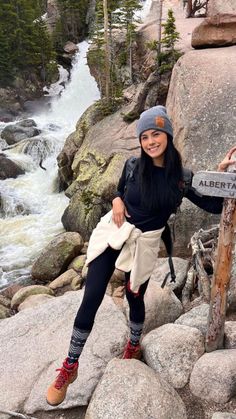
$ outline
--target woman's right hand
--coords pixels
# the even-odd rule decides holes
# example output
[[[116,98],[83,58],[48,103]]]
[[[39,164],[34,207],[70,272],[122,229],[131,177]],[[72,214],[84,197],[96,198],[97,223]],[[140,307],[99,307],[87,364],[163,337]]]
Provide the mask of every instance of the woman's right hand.
[[[125,217],[130,217],[130,215],[128,214],[125,206],[124,203],[120,197],[116,197],[112,202],[112,219],[113,221],[117,226],[119,228],[121,227],[125,220]]]

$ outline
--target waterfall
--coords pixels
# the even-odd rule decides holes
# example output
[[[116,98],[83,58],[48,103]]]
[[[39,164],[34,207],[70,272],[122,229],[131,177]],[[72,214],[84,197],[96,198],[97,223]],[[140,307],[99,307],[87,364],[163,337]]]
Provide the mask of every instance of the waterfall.
[[[32,264],[44,247],[58,234],[64,231],[61,221],[61,217],[69,201],[65,194],[57,192],[57,165],[56,158],[63,146],[68,135],[75,130],[75,125],[82,114],[92,103],[100,98],[100,94],[96,82],[90,74],[87,64],[86,55],[88,48],[88,43],[84,41],[78,45],[80,51],[75,55],[69,82],[67,71],[59,66],[60,80],[44,90],[48,97],[48,101],[39,112],[39,109],[29,116],[37,123],[37,128],[41,130],[41,134],[28,140],[24,140],[15,145],[8,147],[4,140],[0,140],[0,152],[2,147],[5,155],[18,164],[25,170],[25,174],[18,177],[0,180],[0,288],[16,281],[23,281],[29,279]],[[148,13],[152,0],[145,0],[139,16],[143,19]],[[0,132],[9,124],[0,123]],[[39,166],[39,162],[43,160],[44,171]],[[32,102],[32,109],[38,109],[36,105]]]
[[[61,221],[61,217],[69,201],[63,192],[58,194],[56,185],[57,179],[57,167],[56,158],[63,146],[66,138],[75,128],[76,123],[85,110],[95,101],[101,97],[94,78],[90,74],[87,64],[86,55],[88,48],[88,43],[84,41],[78,45],[79,50],[74,59],[70,79],[63,91],[57,97],[59,83],[51,86],[50,91],[50,103],[45,105],[41,111],[31,117],[36,122],[37,126],[41,131],[40,135],[29,140],[24,140],[14,146],[5,147],[4,154],[19,165],[25,170],[25,174],[13,179],[0,180],[0,288],[13,282],[30,278],[30,271],[32,263],[43,248],[52,240],[55,235],[64,231]],[[42,170],[38,165],[41,159],[46,170]],[[61,69],[60,74],[66,79],[65,72]],[[1,131],[7,124],[2,123],[0,129]]]

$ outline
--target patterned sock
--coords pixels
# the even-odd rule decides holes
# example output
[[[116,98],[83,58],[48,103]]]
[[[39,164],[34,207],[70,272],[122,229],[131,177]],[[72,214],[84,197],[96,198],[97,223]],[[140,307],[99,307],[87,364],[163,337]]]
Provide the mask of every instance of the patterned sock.
[[[73,330],[70,343],[69,351],[67,359],[68,364],[76,363],[81,354],[84,346],[88,337],[90,333],[90,331],[79,329],[75,327],[74,326]]]
[[[143,323],[137,323],[130,321],[130,341],[132,346],[137,346],[139,343],[142,332],[143,327]]]

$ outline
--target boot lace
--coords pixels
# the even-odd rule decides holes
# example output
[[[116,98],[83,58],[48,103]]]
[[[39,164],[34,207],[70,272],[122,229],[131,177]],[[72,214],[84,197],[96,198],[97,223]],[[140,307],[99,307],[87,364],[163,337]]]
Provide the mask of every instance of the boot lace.
[[[56,379],[55,386],[56,389],[60,390],[69,379],[70,372],[68,372],[63,368],[58,368],[60,369],[56,369],[56,371],[60,371],[60,372]]]

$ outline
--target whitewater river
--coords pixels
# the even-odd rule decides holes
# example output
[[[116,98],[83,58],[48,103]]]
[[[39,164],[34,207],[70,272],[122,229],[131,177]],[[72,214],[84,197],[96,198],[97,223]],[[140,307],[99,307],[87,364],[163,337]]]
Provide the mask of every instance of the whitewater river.
[[[26,170],[26,174],[13,179],[0,180],[1,205],[0,232],[0,287],[10,282],[29,277],[31,265],[36,256],[45,245],[58,233],[64,231],[60,220],[64,210],[69,203],[63,192],[58,194],[57,175],[57,165],[56,158],[62,148],[67,136],[75,130],[76,123],[81,115],[92,103],[100,98],[100,93],[86,63],[87,42],[81,42],[79,46],[79,51],[75,57],[70,79],[60,96],[54,97],[61,89],[60,82],[52,86],[49,92],[51,96],[51,103],[45,103],[45,109],[31,116],[41,131],[39,144],[30,156],[23,153],[20,145],[4,152],[9,158],[19,163]],[[38,164],[38,155],[46,155],[42,165],[48,170],[42,170]],[[66,71],[61,69],[61,81],[65,81],[68,75]],[[1,131],[7,124],[1,123],[0,127]],[[21,214],[17,215],[20,206]]]
[[[60,82],[52,85],[48,92],[49,99],[44,102],[31,103],[31,109],[35,110],[30,116],[36,123],[41,132],[37,145],[32,149],[30,154],[24,154],[24,144],[19,144],[12,149],[3,151],[10,159],[18,163],[25,169],[26,173],[15,179],[0,180],[0,196],[1,200],[0,217],[0,288],[19,280],[27,280],[30,276],[31,266],[41,249],[45,247],[56,234],[64,231],[61,221],[61,217],[69,201],[62,192],[58,194],[57,175],[57,163],[56,158],[63,146],[68,135],[75,130],[76,123],[85,110],[95,101],[100,98],[100,93],[94,79],[90,74],[86,58],[88,43],[83,41],[79,46],[79,51],[75,56],[69,82],[67,70],[60,67]],[[147,0],[143,2],[143,9],[137,14],[142,20],[148,13],[152,0]],[[40,156],[43,156],[43,165],[46,171],[39,167]],[[7,124],[0,122],[0,133]],[[41,110],[39,111],[38,103],[41,103]],[[61,84],[65,84],[65,89]]]

